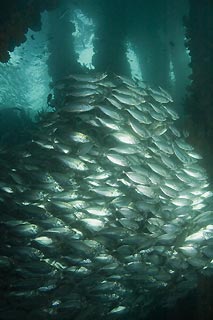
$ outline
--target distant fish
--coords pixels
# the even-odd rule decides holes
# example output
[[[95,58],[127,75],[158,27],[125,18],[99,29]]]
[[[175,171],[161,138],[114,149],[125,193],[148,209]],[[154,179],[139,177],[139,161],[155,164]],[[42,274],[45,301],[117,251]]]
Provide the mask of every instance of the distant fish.
[[[70,10],[69,12],[69,9],[66,9],[62,11],[59,16],[59,20],[63,19],[68,13],[69,15]]]

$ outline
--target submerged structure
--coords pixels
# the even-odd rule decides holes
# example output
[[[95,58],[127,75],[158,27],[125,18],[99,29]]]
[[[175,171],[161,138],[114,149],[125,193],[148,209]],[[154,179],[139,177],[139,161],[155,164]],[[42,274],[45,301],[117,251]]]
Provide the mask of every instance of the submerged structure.
[[[184,18],[187,44],[193,54],[194,47],[193,8],[198,12],[199,5],[182,0],[177,7],[174,1],[157,1],[154,8],[148,1],[135,1],[135,7],[127,1],[83,1],[79,3],[64,0],[55,11],[42,16],[43,30],[38,36],[33,32],[23,36],[29,24],[35,31],[40,22],[39,13],[42,9],[55,7],[58,2],[45,0],[13,5],[13,14],[8,10],[0,28],[3,40],[0,47],[0,59],[4,62],[9,59],[8,51],[27,39],[26,46],[20,46],[6,65],[0,64],[1,105],[0,116],[1,125],[0,156],[1,169],[0,190],[0,244],[0,319],[103,319],[148,319],[154,309],[172,307],[177,301],[197,286],[201,278],[212,276],[213,258],[213,221],[211,185],[201,156],[188,141],[188,133],[177,125],[179,117],[176,111],[183,112],[183,107],[177,107],[186,91],[189,55],[184,46],[184,31],[179,28],[181,16],[188,4],[190,8],[188,20]],[[11,22],[17,22],[18,29],[10,28]],[[175,102],[165,88],[169,89],[175,98]],[[206,0],[203,12],[209,7]],[[27,61],[21,70],[22,60]],[[196,71],[190,78],[196,79]],[[147,27],[151,30],[147,37]]]

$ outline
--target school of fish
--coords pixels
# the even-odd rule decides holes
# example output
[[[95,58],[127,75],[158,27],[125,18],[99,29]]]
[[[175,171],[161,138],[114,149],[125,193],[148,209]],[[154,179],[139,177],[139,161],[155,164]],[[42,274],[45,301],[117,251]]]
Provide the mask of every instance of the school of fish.
[[[169,306],[196,286],[198,274],[213,274],[213,222],[212,197],[206,172],[199,164],[200,157],[173,123],[179,118],[172,106],[172,97],[163,88],[153,89],[143,83],[122,76],[92,73],[88,74],[72,74],[52,84],[54,90],[53,111],[43,115],[31,142],[8,151],[1,150],[1,170],[0,193],[1,216],[0,223],[0,274],[1,294],[0,309],[1,319],[73,319],[77,320],[104,319],[145,319],[152,308],[159,306]]]

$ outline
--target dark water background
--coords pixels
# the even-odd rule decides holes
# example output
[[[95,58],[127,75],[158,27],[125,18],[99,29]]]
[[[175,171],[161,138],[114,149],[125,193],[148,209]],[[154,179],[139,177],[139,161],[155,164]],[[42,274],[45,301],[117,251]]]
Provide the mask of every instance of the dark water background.
[[[212,177],[212,146],[213,128],[212,124],[213,82],[213,48],[212,44],[213,28],[213,10],[211,1],[161,0],[136,0],[132,1],[124,0],[92,1],[61,1],[60,7],[46,15],[44,19],[48,25],[45,30],[46,40],[42,39],[42,29],[39,37],[35,31],[28,39],[28,47],[19,52],[19,61],[16,65],[8,63],[6,72],[4,64],[0,65],[0,75],[4,74],[0,81],[2,89],[0,93],[0,143],[3,148],[7,147],[11,148],[30,139],[32,130],[36,130],[39,113],[47,108],[47,95],[51,90],[47,83],[44,84],[45,91],[38,86],[44,82],[39,61],[47,66],[50,81],[54,81],[70,73],[87,72],[78,62],[71,34],[74,30],[74,25],[70,21],[69,11],[80,9],[93,20],[96,27],[96,32],[94,41],[95,53],[93,60],[93,64],[97,72],[115,73],[130,76],[130,68],[125,55],[126,49],[125,42],[131,41],[139,62],[143,76],[143,80],[156,89],[160,86],[172,94],[174,98],[174,106],[180,115],[179,126],[189,131],[190,136],[189,140],[204,156],[203,164],[207,170],[211,181]],[[154,305],[148,320],[186,319],[197,320],[208,320],[213,319],[213,286],[211,278],[200,277],[198,288],[192,292],[186,297],[177,302],[176,306],[169,309],[161,308],[156,310]],[[40,70],[36,79],[32,81],[33,75],[25,73],[30,65]],[[37,89],[31,93],[35,97],[31,106],[29,97],[32,87],[38,85]],[[42,95],[39,104],[35,105],[36,95]],[[2,17],[2,25],[10,15],[5,13]],[[26,1],[18,1],[21,9],[26,6]],[[37,49],[42,49],[45,41],[47,46],[45,50],[38,53]],[[32,114],[27,112],[36,106],[37,110]],[[34,60],[28,55],[34,51]],[[28,96],[23,95],[28,91]]]

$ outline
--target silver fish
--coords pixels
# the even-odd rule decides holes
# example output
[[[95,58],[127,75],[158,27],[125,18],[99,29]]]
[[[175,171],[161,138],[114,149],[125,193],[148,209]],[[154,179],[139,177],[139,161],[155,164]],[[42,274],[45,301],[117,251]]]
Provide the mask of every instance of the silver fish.
[[[80,102],[70,103],[72,102],[65,104],[60,110],[59,112],[75,113],[79,113],[86,112],[90,111],[95,108],[95,106],[87,103]]]
[[[69,91],[66,95],[66,97],[83,97],[92,96],[99,93],[98,92],[98,91],[92,89],[86,88],[84,89],[80,89],[71,91],[70,89]]]
[[[90,138],[89,136],[85,134],[80,132],[75,132],[75,131],[71,133],[70,132],[69,137],[70,137],[72,141],[80,143],[86,143],[90,142]]]
[[[102,73],[98,74],[71,74],[64,79],[73,79],[77,81],[83,82],[87,82],[92,83],[100,81],[106,78],[107,76],[107,74],[105,73],[100,74]]]
[[[117,131],[121,128],[120,127],[119,125],[114,122],[116,121],[111,121],[107,119],[96,117],[99,122],[104,126],[116,131]]]
[[[104,226],[104,222],[103,220],[88,218],[80,220],[82,221],[82,222],[86,227],[87,228],[91,231],[94,232],[94,231],[97,232],[101,230],[101,228],[102,230]]]
[[[122,196],[122,192],[121,192],[117,189],[112,187],[106,186],[102,187],[97,187],[97,188],[95,187],[91,188],[91,191],[95,192],[95,193],[106,197],[115,198],[120,196],[121,194]]]
[[[132,129],[140,138],[145,139],[149,138],[150,136],[150,135],[149,131],[138,123],[136,122],[138,121],[130,120],[129,123]]]
[[[138,98],[133,97],[135,96],[129,95],[128,95],[120,93],[113,93],[112,95],[120,102],[126,105],[131,106],[135,106],[140,104],[146,101],[145,100],[143,97],[140,97],[140,99]]]
[[[175,120],[179,117],[170,105],[172,98],[164,89],[153,90],[144,82],[120,76],[89,72],[85,74],[73,74],[53,83],[55,111],[42,115],[39,130],[31,134],[34,142],[8,150],[0,150],[1,160],[0,203],[2,207],[0,226],[1,234],[0,280],[4,288],[4,296],[1,307],[5,319],[26,318],[30,316],[36,319],[57,318],[82,320],[112,318],[119,319],[133,319],[149,313],[153,306],[170,305],[196,285],[199,272],[205,275],[212,273],[213,245],[213,215],[211,209],[212,197],[207,174],[199,164],[200,157],[188,143],[186,134],[176,129]],[[160,290],[163,294],[154,294]]]
[[[130,108],[126,110],[131,114],[131,115],[134,119],[138,120],[140,123],[145,124],[150,124],[152,123],[152,119],[146,114],[145,114],[139,110],[135,109],[136,108],[132,109]]]
[[[63,155],[59,155],[58,157],[57,155],[57,160],[58,159],[64,164],[71,169],[82,171],[84,171],[88,170],[88,168],[86,164],[82,161],[76,158],[75,158],[68,156]]]
[[[110,153],[112,154],[107,154],[106,156],[111,162],[116,164],[120,166],[124,166],[124,167],[128,166],[128,161],[122,156],[118,154],[114,154]]]
[[[102,106],[98,105],[100,106],[97,106],[102,112],[108,116],[113,119],[115,119],[119,121],[122,121],[123,117],[118,113],[116,109],[110,106],[105,105],[104,107],[104,105]]]
[[[147,184],[148,180],[148,178],[142,174],[137,172],[125,172],[125,173],[131,181],[136,182],[134,183],[143,184],[141,185]]]
[[[124,131],[122,132],[123,131],[120,131],[110,134],[117,139],[115,140],[117,140],[123,143],[128,144],[138,144],[139,142],[138,138],[137,138],[132,134]]]

